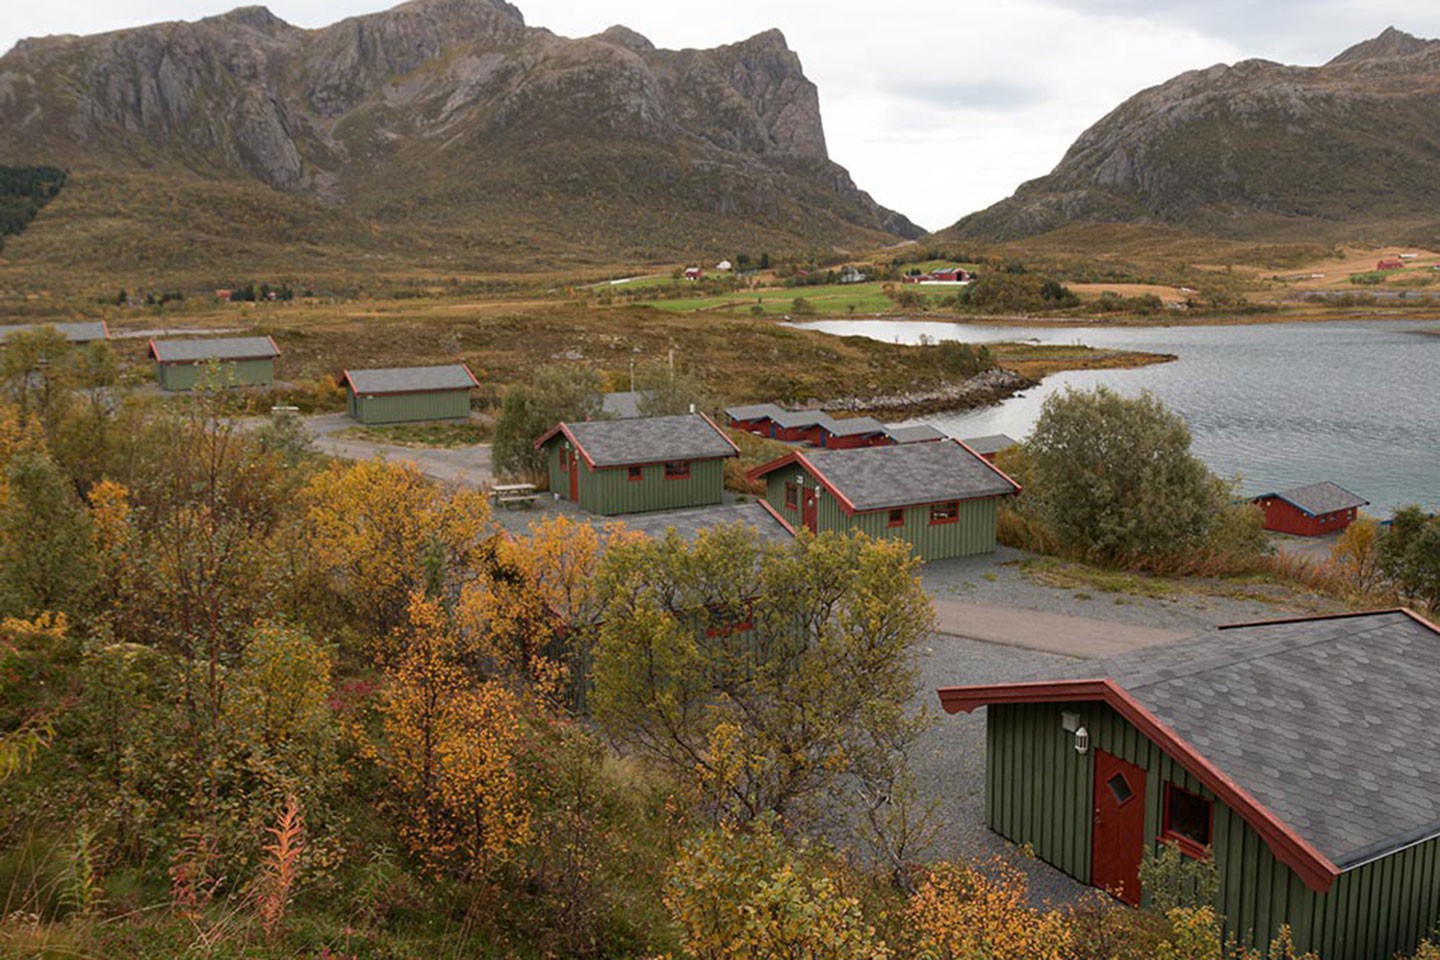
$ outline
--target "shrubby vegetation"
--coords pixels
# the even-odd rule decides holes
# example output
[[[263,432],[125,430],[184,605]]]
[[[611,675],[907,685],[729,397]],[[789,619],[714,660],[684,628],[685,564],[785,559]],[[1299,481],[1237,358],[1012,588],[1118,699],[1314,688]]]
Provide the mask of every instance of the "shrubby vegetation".
[[[502,475],[540,478],[545,472],[544,454],[534,448],[533,441],[561,421],[593,419],[601,415],[603,383],[599,373],[589,368],[569,366],[546,366],[537,369],[530,384],[513,386],[505,395],[496,424],[492,450],[492,460],[495,470]]]
[[[498,536],[479,493],[430,483],[407,464],[323,462],[285,421],[247,432],[226,415],[226,398],[202,392],[166,406],[96,388],[109,368],[102,354],[59,345],[42,332],[16,352],[0,406],[0,944],[16,955],[283,957],[730,957],[1254,960],[1255,954],[1221,944],[1219,921],[1184,864],[1157,860],[1168,913],[1115,910],[1096,897],[1068,908],[1035,907],[1015,864],[923,863],[929,813],[911,786],[906,757],[918,729],[912,652],[932,623],[913,560],[896,543],[828,535],[766,545],[748,528],[720,528],[689,542],[553,518],[520,538]],[[1376,570],[1411,570],[1431,529],[1419,517],[1402,540],[1367,554]]]
[[[4,237],[21,233],[37,215],[40,209],[60,192],[67,178],[66,170],[45,166],[28,167],[0,166],[0,250],[4,249]]]

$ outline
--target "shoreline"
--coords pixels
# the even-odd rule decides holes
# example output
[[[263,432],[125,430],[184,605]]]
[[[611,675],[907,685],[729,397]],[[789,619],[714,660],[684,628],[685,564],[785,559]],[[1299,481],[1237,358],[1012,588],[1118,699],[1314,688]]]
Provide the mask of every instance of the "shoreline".
[[[1205,326],[1241,326],[1295,323],[1369,322],[1373,321],[1440,322],[1440,311],[1424,315],[1411,315],[1374,311],[1353,311],[1340,314],[1273,313],[1245,315],[1189,317],[1179,316],[1108,318],[1086,317],[1038,317],[1027,315],[991,315],[977,316],[942,313],[911,314],[907,313],[879,314],[862,317],[850,315],[811,316],[801,320],[790,319],[780,322],[798,327],[817,322],[930,322],[963,325],[1003,327],[1033,327],[1039,329],[1091,328],[1151,328]],[[1440,328],[1436,328],[1433,333],[1440,334]]]

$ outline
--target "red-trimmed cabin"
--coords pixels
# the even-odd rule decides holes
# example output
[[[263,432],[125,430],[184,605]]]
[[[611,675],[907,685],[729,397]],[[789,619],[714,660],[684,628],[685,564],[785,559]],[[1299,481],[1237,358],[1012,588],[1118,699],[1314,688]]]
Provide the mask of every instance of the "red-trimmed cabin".
[[[841,419],[828,418],[818,427],[819,443],[813,445],[829,449],[848,449],[875,446],[892,444],[886,425],[870,417],[857,417]]]
[[[1368,505],[1368,501],[1331,482],[1326,481],[1277,493],[1268,493],[1254,498],[1253,502],[1260,506],[1264,514],[1264,529],[1301,536],[1313,537],[1341,532],[1356,519],[1360,507]]]
[[[1378,271],[1397,270],[1402,269],[1405,265],[1400,259],[1383,259],[1377,262],[1376,269]]]

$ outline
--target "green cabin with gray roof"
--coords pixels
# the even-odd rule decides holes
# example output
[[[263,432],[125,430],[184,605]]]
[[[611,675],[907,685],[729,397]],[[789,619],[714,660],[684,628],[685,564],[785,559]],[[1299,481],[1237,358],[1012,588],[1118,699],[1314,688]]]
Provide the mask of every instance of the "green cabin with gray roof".
[[[1020,491],[1017,484],[963,444],[951,440],[846,449],[798,451],[752,470],[751,477],[765,484],[765,500],[796,529],[803,526],[815,533],[861,531],[876,538],[906,539],[920,558],[925,561],[993,552],[995,545],[999,500]]]
[[[269,336],[252,337],[175,340],[150,340],[148,354],[155,361],[158,384],[166,391],[190,391],[207,376],[207,371],[213,368],[216,386],[272,386],[275,379],[274,362],[281,352]]]
[[[348,414],[360,423],[370,425],[468,419],[470,415],[470,391],[480,384],[465,364],[435,366],[344,370],[342,381],[346,389]]]
[[[545,451],[550,489],[589,512],[606,516],[714,505],[722,502],[724,483],[723,460],[740,455],[738,448],[724,432],[702,413],[686,415],[561,423],[534,442],[537,449]]]
[[[985,814],[988,827],[1014,843],[1032,845],[1036,857],[1133,905],[1150,901],[1139,875],[1143,854],[1172,844],[1184,857],[1213,860],[1219,882],[1213,904],[1228,934],[1263,948],[1287,924],[1299,951],[1314,951],[1325,960],[1381,960],[1410,952],[1440,921],[1440,628],[1407,610],[1234,625],[1174,643],[995,683],[941,688],[938,696],[948,714],[984,708],[987,748]]]

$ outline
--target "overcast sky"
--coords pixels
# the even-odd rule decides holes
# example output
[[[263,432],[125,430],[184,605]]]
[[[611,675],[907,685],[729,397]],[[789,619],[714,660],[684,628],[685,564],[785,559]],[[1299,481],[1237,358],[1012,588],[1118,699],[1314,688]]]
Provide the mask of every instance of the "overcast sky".
[[[1392,25],[1422,37],[1440,37],[1440,3],[1384,5],[1370,0],[1012,0],[991,3],[929,0],[879,4],[860,0],[722,0],[712,3],[678,3],[673,0],[516,0],[528,23],[568,36],[586,36],[618,22],[637,30],[662,47],[709,47],[779,26],[818,88],[830,154],[878,201],[935,230],[1010,194],[1020,182],[1049,172],[1078,134],[1131,94],[1185,70],[1256,57],[1300,64],[1321,64],[1344,48]],[[0,51],[22,37],[61,33],[91,33],[171,19],[195,19],[239,6],[235,0],[1,0]],[[313,27],[395,5],[389,0],[271,0],[271,11],[294,25]]]

